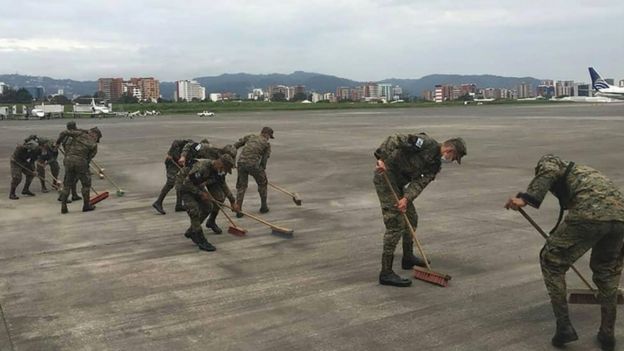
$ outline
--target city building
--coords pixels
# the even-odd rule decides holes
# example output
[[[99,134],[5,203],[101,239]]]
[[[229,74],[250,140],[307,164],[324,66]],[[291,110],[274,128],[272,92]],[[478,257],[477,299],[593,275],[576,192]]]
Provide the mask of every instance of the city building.
[[[379,95],[380,98],[384,98],[389,101],[389,100],[393,100],[394,95],[393,91],[393,87],[392,84],[386,83],[380,83],[378,84],[377,84]]]
[[[392,100],[398,100],[402,98],[403,96],[403,89],[399,86],[397,85],[393,87],[392,92]]]
[[[135,86],[140,90],[141,94],[141,100],[145,101],[149,101],[156,102],[160,96],[160,88],[159,81],[150,76],[146,78],[131,78],[130,83]]]
[[[453,89],[453,87],[449,85],[436,85],[434,88],[434,100],[437,104],[442,102],[451,100]]]
[[[619,81],[619,87],[624,87],[624,79],[623,79]]]
[[[264,97],[264,93],[262,89],[255,88],[251,91],[253,92],[248,93],[248,100],[262,100]]]
[[[213,102],[223,101],[223,97],[221,93],[210,93],[209,95],[209,99]]]
[[[10,89],[10,86],[8,84],[1,82],[0,83],[0,95],[4,94],[6,92]]]
[[[522,82],[519,86],[518,84],[517,91],[518,99],[521,99],[530,98],[534,97],[533,93],[533,89],[531,84],[529,84]]]
[[[346,101],[351,99],[351,88],[347,87],[338,87],[336,90],[336,98],[340,101]]]
[[[176,89],[174,93],[174,100],[177,101],[183,100],[184,101],[201,100],[205,100],[206,96],[206,89],[197,82],[193,80],[180,80],[176,82]]]
[[[98,91],[103,93],[106,99],[112,101],[118,101],[121,97],[123,93],[123,85],[124,83],[123,78],[98,78]]]

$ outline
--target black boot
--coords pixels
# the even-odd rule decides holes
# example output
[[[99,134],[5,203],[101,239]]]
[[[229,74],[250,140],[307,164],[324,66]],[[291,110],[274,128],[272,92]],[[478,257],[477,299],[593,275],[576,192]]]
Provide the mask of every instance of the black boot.
[[[15,193],[18,183],[12,180],[10,188],[10,192],[9,199],[14,200],[18,200],[19,198]]]
[[[35,194],[31,192],[28,188],[24,188],[21,193],[21,194],[31,196],[35,196]]]
[[[71,198],[72,201],[78,201],[83,199],[83,198],[76,194],[73,194]]]
[[[411,236],[407,234],[403,236],[402,241],[403,255],[401,263],[402,269],[407,270],[411,270],[415,266],[426,267],[425,261],[419,257],[413,254],[413,240]]]
[[[267,203],[266,194],[261,194],[261,205],[260,210],[259,208],[260,213],[268,213],[269,211],[269,209]]]
[[[68,211],[67,202],[62,202],[61,207],[61,213],[64,214],[68,213]]]
[[[215,247],[207,241],[202,232],[192,232],[191,234],[191,238],[196,245],[197,245],[200,250],[207,251],[215,251],[217,247]]]
[[[603,305],[601,308],[601,325],[597,337],[598,342],[601,344],[601,349],[605,351],[609,351],[614,350],[615,344],[614,328],[615,324],[616,316],[616,305],[609,306]]]
[[[191,233],[191,229],[189,227],[189,230],[188,228],[184,234],[184,236],[188,239],[192,239]]]
[[[83,202],[83,206],[82,211],[85,212],[92,211],[96,209],[96,206],[90,204],[89,199],[89,197],[83,194],[83,198],[84,198]]]
[[[176,191],[176,197],[175,212],[181,212],[186,211],[186,206],[184,206],[182,200],[181,195],[179,191]]]
[[[557,320],[556,332],[551,341],[552,345],[559,348],[564,347],[566,343],[578,340],[577,334],[569,319],[566,319],[561,320]]]
[[[211,213],[209,218],[206,223],[206,227],[211,229],[215,234],[222,234],[222,229],[216,224],[216,220],[217,214],[213,212],[214,213]]]
[[[393,255],[383,254],[382,257],[382,269],[379,276],[379,283],[382,285],[387,285],[399,287],[409,287],[412,283],[410,279],[406,279],[402,278],[393,272],[392,267]]]
[[[162,206],[162,202],[159,202],[158,200],[152,204],[152,207],[158,212],[163,215],[167,214],[166,213],[163,208]]]

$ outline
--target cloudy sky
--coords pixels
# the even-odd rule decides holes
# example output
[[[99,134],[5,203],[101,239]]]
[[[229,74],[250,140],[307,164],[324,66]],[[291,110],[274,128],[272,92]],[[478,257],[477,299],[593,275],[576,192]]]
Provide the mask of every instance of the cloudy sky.
[[[389,78],[417,78],[432,73],[488,74],[588,81],[587,66],[592,65],[604,76],[624,80],[624,0],[555,0],[545,1],[373,0],[202,1],[144,0],[64,1],[0,0],[0,74],[15,73],[92,81],[102,76],[154,76],[165,81],[240,72],[255,73],[289,73],[296,70],[329,74],[361,81]]]

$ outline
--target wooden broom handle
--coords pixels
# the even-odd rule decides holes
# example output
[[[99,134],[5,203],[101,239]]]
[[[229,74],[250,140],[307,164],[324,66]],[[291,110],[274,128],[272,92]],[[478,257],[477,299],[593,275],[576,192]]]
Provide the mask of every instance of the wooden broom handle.
[[[269,186],[270,186],[279,191],[292,197],[295,197],[294,194],[270,182],[267,182]]]
[[[402,215],[409,229],[413,239],[416,244],[419,251],[425,262],[427,269],[431,270],[430,264],[422,247],[419,241],[416,236],[416,233],[406,213],[402,211]],[[399,199],[395,191],[389,178],[385,172],[382,172],[383,176],[398,205]]]

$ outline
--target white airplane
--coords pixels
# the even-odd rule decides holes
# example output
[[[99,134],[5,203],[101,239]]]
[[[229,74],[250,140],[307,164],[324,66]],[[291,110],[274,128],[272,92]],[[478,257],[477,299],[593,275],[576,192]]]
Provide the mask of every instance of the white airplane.
[[[93,97],[91,103],[91,109],[93,114],[107,114],[111,113],[110,109],[107,106],[103,105],[96,105],[96,104]]]
[[[215,117],[215,114],[212,112],[206,111],[204,111],[196,114],[200,117]]]
[[[132,112],[128,114],[129,117],[138,116],[142,115],[141,114],[141,111],[139,110]]]
[[[617,87],[609,84],[595,71],[593,67],[589,67],[589,72],[592,80],[592,84],[593,88],[597,90],[595,95],[601,97],[611,98],[613,99],[624,100],[624,87]]]

